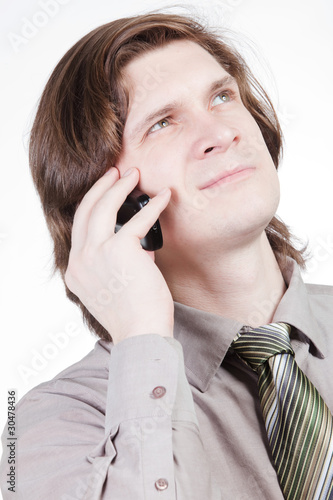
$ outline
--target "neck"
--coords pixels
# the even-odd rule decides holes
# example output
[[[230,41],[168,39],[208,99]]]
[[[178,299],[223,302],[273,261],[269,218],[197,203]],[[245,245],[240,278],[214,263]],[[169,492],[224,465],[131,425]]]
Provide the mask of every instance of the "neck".
[[[156,261],[164,276],[175,301],[202,310],[233,319],[247,325],[254,327],[272,322],[273,315],[286,289],[285,283],[280,269],[265,233],[263,233],[259,239],[249,245],[229,251],[221,251],[218,256],[195,255],[185,259],[179,258],[168,263]]]

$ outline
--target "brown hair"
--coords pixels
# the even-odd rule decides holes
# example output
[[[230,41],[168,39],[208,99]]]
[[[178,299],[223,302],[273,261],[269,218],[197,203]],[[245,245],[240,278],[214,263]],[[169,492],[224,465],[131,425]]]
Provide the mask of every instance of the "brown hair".
[[[113,21],[92,31],[75,44],[63,57],[54,70],[42,94],[30,137],[30,166],[34,182],[40,197],[47,224],[54,242],[54,271],[59,270],[63,281],[69,258],[73,217],[78,204],[89,189],[117,160],[121,151],[122,137],[128,106],[128,96],[122,81],[122,71],[128,62],[142,53],[164,45],[171,41],[184,39],[196,42],[214,56],[227,72],[236,78],[243,102],[258,124],[274,163],[278,169],[282,146],[282,134],[274,108],[266,93],[254,77],[241,56],[215,33],[193,19],[176,15],[153,13],[145,15]],[[275,253],[282,262],[286,256],[291,256],[303,267],[305,262],[301,251],[294,247],[288,227],[280,220],[274,217],[266,229],[267,236]],[[103,328],[65,284],[67,296],[81,308],[85,322],[93,332],[103,339],[110,340],[110,334]]]

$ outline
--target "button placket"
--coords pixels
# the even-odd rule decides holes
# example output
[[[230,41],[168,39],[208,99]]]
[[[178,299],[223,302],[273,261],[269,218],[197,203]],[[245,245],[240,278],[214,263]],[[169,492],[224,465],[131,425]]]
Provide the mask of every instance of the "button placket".
[[[159,399],[163,397],[166,393],[166,388],[163,386],[156,386],[152,391],[150,395],[151,398],[155,399]],[[155,481],[155,488],[159,491],[163,491],[167,489],[168,487],[168,483],[167,479],[163,478],[159,478],[159,479]]]

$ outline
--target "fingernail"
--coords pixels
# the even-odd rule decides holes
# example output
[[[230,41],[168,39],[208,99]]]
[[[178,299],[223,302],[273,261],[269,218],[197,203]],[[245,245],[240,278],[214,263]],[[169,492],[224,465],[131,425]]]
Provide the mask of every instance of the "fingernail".
[[[131,174],[134,170],[133,166],[132,168],[128,169],[123,175],[122,177],[125,177]]]

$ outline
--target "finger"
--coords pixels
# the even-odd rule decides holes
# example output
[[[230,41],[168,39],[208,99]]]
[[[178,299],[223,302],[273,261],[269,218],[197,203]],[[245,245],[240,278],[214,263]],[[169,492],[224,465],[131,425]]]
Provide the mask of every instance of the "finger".
[[[139,240],[143,239],[159,217],[162,212],[167,206],[171,197],[171,190],[168,188],[164,188],[154,197],[118,231],[117,235],[127,236],[131,236]]]
[[[126,198],[135,187],[139,180],[139,171],[135,168],[129,172],[129,174],[122,177],[108,190],[107,190],[94,206],[91,212],[88,225],[87,238],[86,243],[93,249],[109,239],[114,233],[118,211]]]
[[[119,178],[119,172],[116,167],[112,167],[109,171],[100,178],[96,182],[85,195],[81,201],[75,213],[74,217],[72,233],[72,247],[81,248],[86,238],[89,219],[94,206],[103,195],[116,183]]]

